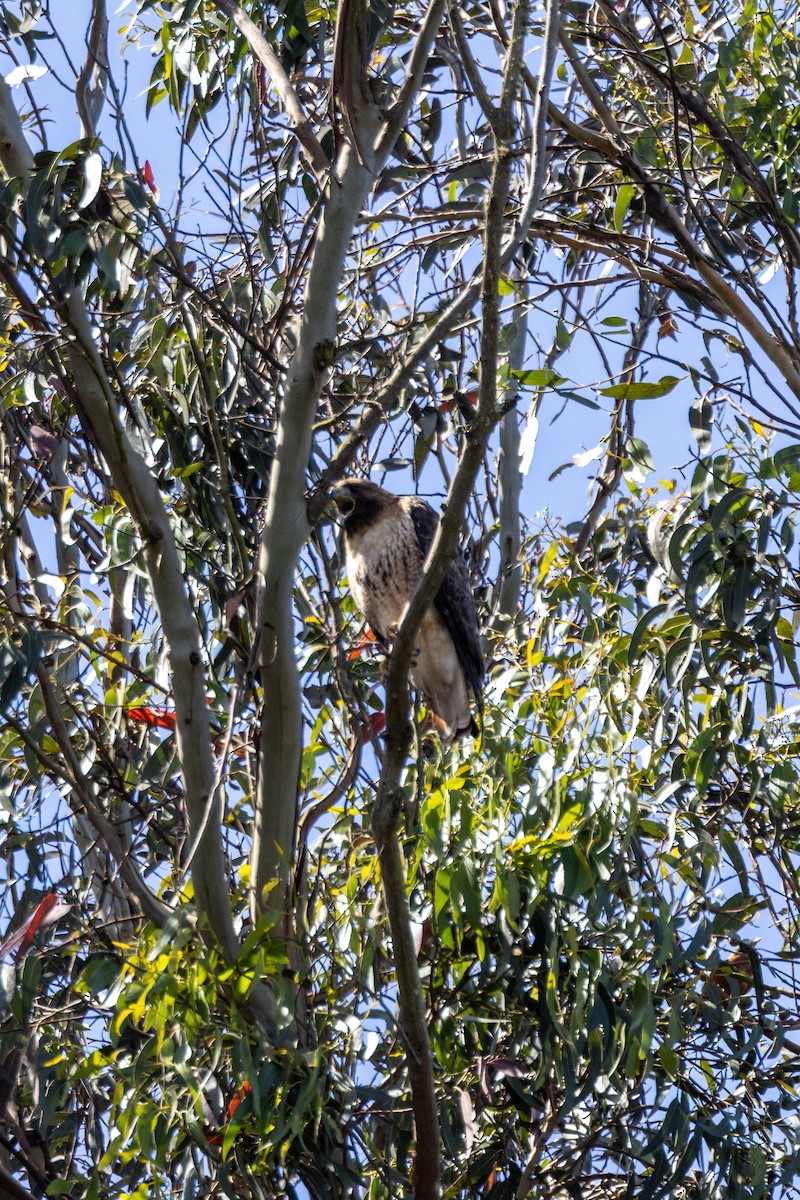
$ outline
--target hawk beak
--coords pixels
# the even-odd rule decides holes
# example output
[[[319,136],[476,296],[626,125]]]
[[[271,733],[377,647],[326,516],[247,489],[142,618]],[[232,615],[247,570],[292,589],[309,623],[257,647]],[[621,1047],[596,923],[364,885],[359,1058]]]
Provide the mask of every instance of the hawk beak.
[[[330,494],[330,498],[333,502],[341,515],[346,516],[352,511],[355,505],[354,499],[347,488],[334,488]]]

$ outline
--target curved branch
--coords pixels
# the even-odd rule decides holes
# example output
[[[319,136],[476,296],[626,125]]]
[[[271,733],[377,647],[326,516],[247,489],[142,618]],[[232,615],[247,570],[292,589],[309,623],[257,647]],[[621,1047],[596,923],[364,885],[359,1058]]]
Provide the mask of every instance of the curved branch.
[[[392,938],[397,977],[400,1027],[405,1046],[415,1123],[416,1143],[415,1194],[418,1200],[435,1200],[440,1194],[439,1124],[426,1010],[412,934],[398,824],[404,800],[400,779],[410,746],[412,733],[408,685],[410,664],[422,618],[433,601],[457,549],[466,508],[492,432],[501,414],[497,401],[497,364],[500,328],[499,281],[504,264],[503,237],[513,158],[513,103],[521,71],[529,8],[527,0],[519,0],[514,10],[512,33],[504,66],[502,90],[495,128],[495,149],[486,224],[481,289],[482,326],[478,404],[434,540],[394,642],[386,682],[386,751],[373,810],[372,822]],[[533,163],[532,177],[539,175]]]
[[[331,167],[331,163],[314,133],[310,122],[291,82],[280,60],[256,24],[234,0],[213,0],[218,8],[229,18],[244,36],[256,57],[267,72],[294,127],[297,138],[321,186],[326,184]]]
[[[205,828],[192,873],[196,900],[229,962],[238,955],[238,941],[233,924],[220,831],[221,804],[214,800],[214,772],[201,638],[184,578],[171,524],[156,481],[124,430],[83,300],[75,291],[58,301],[58,314],[62,323],[71,374],[84,416],[114,482],[131,513],[144,546],[144,556],[167,647],[176,713],[176,738],[191,831]],[[33,167],[33,158],[7,85],[0,78],[0,161],[8,174],[25,177]],[[207,806],[214,805],[214,819],[207,820]]]
[[[339,154],[335,174],[312,252],[297,348],[291,363],[279,415],[276,452],[271,471],[269,498],[258,563],[259,599],[259,665],[264,697],[251,869],[251,910],[256,918],[262,909],[265,887],[278,882],[270,901],[271,906],[287,914],[290,865],[296,830],[296,811],[302,751],[301,691],[295,652],[293,593],[296,564],[310,530],[306,507],[305,478],[310,458],[316,405],[333,358],[336,334],[337,298],[345,257],[355,224],[374,176],[361,162],[348,141]],[[378,126],[377,111],[361,113],[362,128],[372,125],[371,146]]]
[[[599,95],[577,51],[567,36],[562,34],[562,43],[578,78],[603,125],[607,129],[613,144],[613,152],[610,156],[627,174],[641,186],[651,210],[668,229],[688,259],[688,266],[694,267],[712,295],[710,307],[721,315],[728,316],[739,322],[776,367],[795,396],[800,400],[800,371],[795,364],[795,356],[780,337],[774,327],[770,329],[759,318],[753,309],[717,270],[712,260],[692,236],[674,206],[668,200],[661,185],[652,177],[626,142],[616,121]],[[686,285],[676,282],[673,286],[685,290]],[[580,126],[569,131],[574,135]]]
[[[422,22],[419,33],[409,58],[405,77],[398,91],[395,101],[384,115],[384,125],[376,145],[376,156],[379,170],[391,151],[404,125],[415,97],[419,90],[424,72],[446,7],[446,0],[431,0]]]
[[[191,832],[203,831],[192,874],[196,899],[229,962],[238,956],[238,942],[233,925],[220,832],[222,802],[214,794],[214,767],[206,695],[206,684],[202,644],[192,604],[186,588],[174,535],[156,480],[122,428],[82,301],[74,292],[60,311],[69,335],[68,350],[71,373],[90,427],[115,484],[133,516],[144,545],[144,557],[167,648],[176,714],[176,738]]]
[[[492,128],[494,127],[498,116],[498,111],[485,86],[480,68],[474,58],[465,30],[457,0],[450,0],[448,7],[448,14],[458,50],[461,56],[462,66],[472,88],[478,105]]]
[[[683,83],[678,77],[671,62],[668,71],[663,70],[653,61],[631,29],[621,20],[618,12],[608,0],[599,0],[609,26],[613,28],[628,51],[632,53],[644,70],[671,94],[675,105],[679,102],[685,111],[706,127],[736,170],[751,188],[756,199],[765,205],[785,243],[795,266],[800,260],[800,237],[794,224],[782,209],[780,202],[756,163],[740,140],[735,137],[725,123],[712,109],[702,94]]]

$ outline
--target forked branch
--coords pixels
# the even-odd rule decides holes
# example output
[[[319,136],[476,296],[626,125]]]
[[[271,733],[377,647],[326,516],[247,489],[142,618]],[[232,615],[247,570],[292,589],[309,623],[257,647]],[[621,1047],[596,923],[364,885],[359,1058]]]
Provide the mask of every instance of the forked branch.
[[[483,270],[480,285],[482,323],[479,394],[476,414],[449,490],[444,511],[420,578],[394,642],[386,683],[386,752],[373,811],[373,826],[397,972],[399,1021],[406,1054],[416,1132],[415,1193],[417,1200],[435,1200],[442,1192],[438,1111],[426,1010],[413,940],[398,827],[403,797],[401,777],[412,741],[408,682],[411,659],[421,621],[437,592],[457,550],[467,505],[492,433],[502,413],[497,394],[497,369],[500,327],[499,284],[505,261],[503,241],[512,168],[513,105],[522,67],[529,8],[527,0],[522,0],[515,6],[512,31],[504,65],[502,90],[495,126],[495,149],[484,240]],[[529,180],[543,179],[544,172],[531,162]],[[544,143],[534,143],[533,154],[544,153]],[[542,95],[546,107],[547,86]]]

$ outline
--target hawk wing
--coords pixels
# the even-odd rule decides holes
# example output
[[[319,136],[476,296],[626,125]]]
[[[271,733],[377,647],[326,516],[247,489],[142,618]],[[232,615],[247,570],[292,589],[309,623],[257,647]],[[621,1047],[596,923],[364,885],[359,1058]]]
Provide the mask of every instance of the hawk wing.
[[[466,563],[459,552],[452,562],[434,599],[434,606],[443,621],[455,648],[459,663],[481,713],[484,666],[477,612]],[[432,544],[438,524],[438,517],[432,507],[421,498],[413,496],[406,499],[407,505],[424,563]]]

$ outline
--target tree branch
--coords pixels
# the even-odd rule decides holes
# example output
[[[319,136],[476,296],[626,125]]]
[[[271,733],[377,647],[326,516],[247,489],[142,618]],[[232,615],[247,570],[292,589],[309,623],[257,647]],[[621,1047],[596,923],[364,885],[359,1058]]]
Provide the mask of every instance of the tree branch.
[[[531,154],[529,162],[528,186],[519,221],[519,227],[525,237],[541,197],[544,185],[547,162],[546,135],[550,90],[557,52],[560,29],[560,0],[546,0],[546,15],[543,42],[543,59],[535,90]]]
[[[520,444],[519,415],[516,408],[517,395],[512,408],[510,395],[507,409],[500,422],[498,477],[499,491],[499,528],[498,535],[500,554],[499,578],[492,626],[499,632],[504,632],[510,628],[516,618],[519,607],[522,577],[522,564],[519,560],[521,538],[520,497],[523,479],[520,467]],[[508,363],[511,373],[522,369],[527,338],[528,306],[523,301],[523,308],[517,318],[512,345],[509,352]],[[518,271],[516,275],[518,288],[527,296],[527,272]]]
[[[323,509],[330,486],[344,474],[361,446],[368,441],[397,401],[416,368],[430,352],[470,310],[481,293],[481,277],[476,275],[444,310],[418,343],[404,354],[402,361],[363,412],[354,430],[343,442],[322,475],[319,484],[309,505],[309,519],[316,520]],[[529,182],[520,217],[502,249],[499,260],[501,272],[508,267],[528,235],[541,196],[546,164],[545,130],[550,82],[555,61],[559,23],[559,0],[550,0],[547,11],[544,48],[544,61],[538,87],[538,96],[528,176]]]
[[[305,497],[305,476],[310,458],[316,405],[333,358],[337,328],[337,296],[348,246],[358,217],[379,169],[392,149],[418,89],[444,10],[445,0],[432,0],[411,54],[406,75],[388,115],[383,120],[366,87],[350,87],[347,112],[350,137],[342,143],[310,261],[297,348],[291,361],[278,420],[276,456],[272,467],[266,519],[259,556],[259,665],[264,697],[251,869],[251,910],[255,916],[261,911],[265,887],[278,881],[269,903],[288,915],[289,870],[296,831],[296,811],[302,750],[301,696],[296,658],[293,600],[294,576],[299,555],[310,531],[309,517],[319,517],[324,499],[312,514]]]
[[[634,180],[641,186],[652,210],[669,230],[713,296],[711,304],[720,314],[729,316],[741,324],[776,367],[795,396],[800,400],[800,370],[796,367],[794,353],[779,336],[777,330],[766,327],[750,306],[717,270],[713,262],[691,234],[675,208],[667,199],[662,188],[649,174],[625,140],[615,119],[599,96],[581,59],[568,37],[564,35],[561,42],[590,101],[599,105],[595,110],[609,133],[614,144],[613,160]],[[682,286],[676,282],[673,287]]]
[[[397,977],[399,1022],[406,1053],[416,1132],[415,1193],[417,1200],[435,1200],[440,1194],[440,1150],[438,1113],[426,1011],[411,928],[402,855],[398,838],[398,823],[404,800],[400,780],[412,737],[408,679],[410,664],[422,618],[435,597],[457,549],[466,508],[492,432],[500,415],[497,400],[497,362],[499,343],[499,285],[503,262],[503,235],[513,159],[513,104],[521,70],[529,8],[527,0],[520,0],[515,7],[511,37],[504,66],[502,90],[495,129],[495,150],[486,223],[481,291],[482,327],[478,405],[430,551],[394,642],[386,682],[386,751],[371,822],[381,869],[381,877],[390,925]]]
[[[580,556],[586,548],[609,499],[616,489],[622,476],[627,439],[633,435],[633,402],[621,398],[615,404],[604,463],[598,475],[596,493],[575,543],[575,554]],[[646,339],[656,314],[655,297],[643,282],[640,287],[639,314],[623,361],[622,381],[626,383],[633,382],[634,372],[642,353]]]
[[[480,69],[473,56],[464,28],[458,0],[450,0],[448,7],[448,14],[458,50],[460,54],[463,68],[468,79],[480,108],[492,128],[494,127],[498,117],[498,111],[485,86]]]
[[[234,24],[244,36],[256,57],[267,72],[294,127],[297,138],[321,187],[328,182],[331,163],[318,140],[294,88],[280,60],[256,24],[234,0],[214,0],[215,4]]]
[[[384,116],[384,124],[375,148],[378,170],[382,167],[402,130],[415,97],[419,90],[424,72],[446,7],[446,0],[431,0],[423,19],[418,36],[409,58],[405,76],[394,102]]]
[[[16,1181],[8,1172],[4,1166],[0,1165],[0,1200],[33,1200],[32,1194]]]
[[[98,122],[103,107],[108,76],[107,33],[108,24],[105,0],[93,0],[87,43],[87,57],[76,83],[75,93],[77,108],[81,126],[81,138],[96,136]]]
[[[220,831],[221,804],[217,805],[214,819],[206,821],[207,805],[213,804],[214,770],[207,705],[202,645],[190,597],[187,591],[171,524],[156,481],[140,454],[133,447],[123,427],[82,298],[74,291],[56,302],[66,337],[66,349],[72,377],[89,427],[117,488],[131,512],[144,546],[144,556],[167,647],[176,712],[176,737],[191,831],[206,827],[192,872],[196,902],[208,921],[228,961],[236,960],[239,942],[234,931]],[[7,85],[0,79],[0,161],[7,173],[27,177],[34,163]]]
[[[269,903],[288,915],[288,892],[302,750],[301,694],[296,656],[293,593],[297,560],[310,531],[305,494],[305,477],[310,457],[317,401],[333,361],[337,324],[337,298],[345,258],[355,224],[374,177],[374,168],[363,167],[350,141],[343,143],[335,168],[335,177],[321,219],[310,262],[297,347],[290,365],[278,419],[276,454],[271,470],[267,512],[258,561],[259,601],[259,666],[264,696],[251,870],[251,909],[255,917],[261,912],[265,886],[278,883]],[[377,108],[362,108],[359,118],[364,145],[374,146],[379,124]]]
[[[633,52],[639,65],[666,90],[671,93],[674,105],[678,103],[701,124],[704,124],[741,177],[748,183],[758,201],[768,209],[795,265],[800,261],[800,237],[794,224],[784,212],[776,195],[741,141],[734,136],[724,122],[711,108],[700,92],[686,85],[677,77],[672,62],[668,71],[662,70],[648,55],[633,31],[620,20],[619,14],[609,0],[599,0],[604,16],[628,50]],[[651,12],[654,22],[657,17]]]

